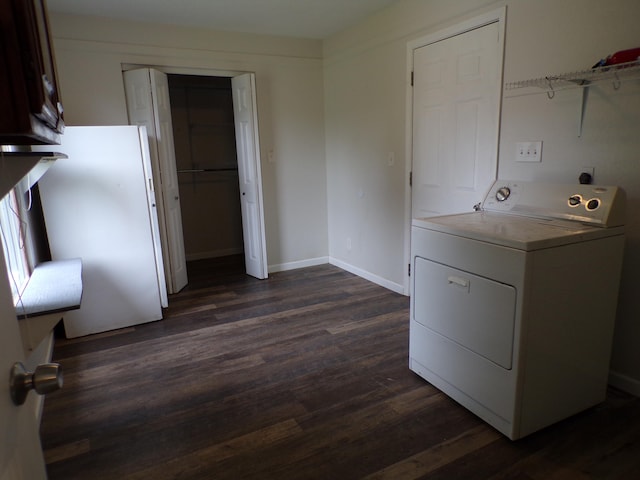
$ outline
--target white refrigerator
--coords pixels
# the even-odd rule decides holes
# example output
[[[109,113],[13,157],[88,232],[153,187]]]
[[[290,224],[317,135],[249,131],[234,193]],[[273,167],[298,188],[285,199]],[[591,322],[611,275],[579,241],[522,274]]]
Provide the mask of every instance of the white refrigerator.
[[[54,150],[67,154],[68,158],[59,160],[38,183],[52,260],[81,257],[83,264],[83,295],[81,309],[64,314],[64,324],[67,337],[72,338],[131,326],[162,319],[162,306],[167,306],[167,295],[147,134],[144,126],[70,126],[65,129],[61,145]]]

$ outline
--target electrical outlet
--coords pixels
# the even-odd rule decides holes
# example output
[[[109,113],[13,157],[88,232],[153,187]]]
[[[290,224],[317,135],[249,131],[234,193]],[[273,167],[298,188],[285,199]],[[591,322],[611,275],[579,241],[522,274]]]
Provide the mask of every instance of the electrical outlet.
[[[587,183],[591,184],[595,182],[595,169],[594,167],[586,166],[587,167],[582,167],[578,175],[578,180],[579,178],[580,183]],[[585,178],[584,179],[583,174],[588,174],[590,177]]]
[[[516,142],[516,161],[521,162],[541,162],[542,141],[535,142]]]

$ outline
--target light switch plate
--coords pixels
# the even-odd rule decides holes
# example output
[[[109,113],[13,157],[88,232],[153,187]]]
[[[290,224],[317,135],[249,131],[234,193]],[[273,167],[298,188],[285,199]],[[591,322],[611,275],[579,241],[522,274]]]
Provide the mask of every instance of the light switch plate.
[[[541,162],[542,141],[538,141],[534,142],[516,142],[516,162]]]

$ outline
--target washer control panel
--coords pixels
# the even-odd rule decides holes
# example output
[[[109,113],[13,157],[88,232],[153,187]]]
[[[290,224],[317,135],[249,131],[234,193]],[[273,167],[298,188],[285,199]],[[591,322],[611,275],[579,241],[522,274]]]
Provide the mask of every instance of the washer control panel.
[[[497,180],[490,189],[482,203],[482,210],[501,212],[533,217],[552,219],[563,219],[607,227],[623,225],[625,221],[626,200],[624,193],[619,187],[576,184],[552,184],[503,180]]]
[[[569,197],[568,202],[569,206],[574,208],[582,206],[588,211],[593,211],[597,209],[602,205],[602,201],[599,197],[595,197],[588,199],[579,194],[575,194]],[[594,192],[597,194],[598,192]]]

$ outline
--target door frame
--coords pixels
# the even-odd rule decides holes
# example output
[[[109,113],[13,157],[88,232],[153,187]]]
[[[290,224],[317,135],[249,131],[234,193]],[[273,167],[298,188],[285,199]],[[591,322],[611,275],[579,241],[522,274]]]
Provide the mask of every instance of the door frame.
[[[486,13],[424,36],[412,40],[407,43],[406,56],[406,68],[405,149],[406,154],[405,163],[405,219],[404,252],[404,264],[409,266],[411,262],[411,233],[412,211],[411,173],[413,169],[413,96],[412,75],[414,68],[414,51],[419,48],[498,22],[499,38],[499,59],[500,67],[499,81],[496,86],[497,90],[496,95],[498,102],[497,108],[496,150],[496,175],[498,170],[500,124],[502,105],[502,92],[504,68],[504,53],[507,7],[505,6]],[[404,295],[410,295],[410,274],[407,266],[404,281]]]
[[[168,75],[190,75],[214,77],[224,77],[231,78],[246,74],[251,74],[256,78],[256,73],[252,71],[229,70],[223,69],[201,68],[179,67],[168,65],[122,63],[121,68],[122,72],[135,69],[146,68],[154,69]],[[257,193],[261,211],[264,212],[264,198],[262,180],[261,153],[259,139],[259,121],[257,109],[257,89],[254,81],[253,86],[253,90],[255,105],[254,117],[256,124],[256,129],[255,133],[256,141],[256,153],[255,158],[257,175],[257,179],[259,186]],[[268,278],[268,270],[266,235],[264,213],[261,214],[258,224],[259,232],[255,233],[261,237],[261,253],[264,263],[264,278]],[[247,251],[243,254],[247,255]]]

